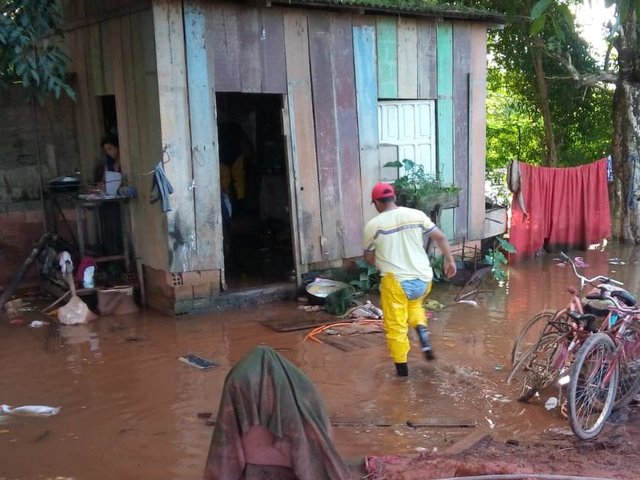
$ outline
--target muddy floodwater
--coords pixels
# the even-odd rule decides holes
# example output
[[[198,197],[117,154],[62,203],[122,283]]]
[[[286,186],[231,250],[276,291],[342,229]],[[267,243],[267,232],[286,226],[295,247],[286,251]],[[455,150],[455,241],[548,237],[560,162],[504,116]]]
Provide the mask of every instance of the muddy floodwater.
[[[451,285],[437,286],[430,297],[448,305],[430,321],[437,361],[428,364],[414,345],[409,357],[410,377],[397,378],[381,333],[366,346],[343,351],[326,344],[303,340],[307,331],[279,333],[259,322],[277,318],[305,319],[324,314],[302,312],[294,302],[188,318],[171,318],[150,310],[133,316],[103,317],[88,326],[53,328],[29,328],[0,323],[0,404],[62,406],[58,416],[47,417],[0,416],[0,479],[200,479],[213,430],[197,413],[216,412],[225,375],[255,344],[272,346],[303,370],[318,387],[333,423],[338,450],[346,458],[447,448],[472,430],[484,429],[500,440],[526,438],[551,428],[567,427],[560,414],[542,407],[550,392],[528,405],[509,401],[505,381],[514,334],[522,323],[542,308],[561,308],[569,300],[565,287],[577,285],[570,268],[556,266],[551,255],[513,265],[506,286],[481,294],[477,306],[450,303],[459,289]],[[589,266],[582,270],[586,276],[609,275],[622,281],[632,293],[640,292],[640,249],[615,246],[602,251],[577,252]],[[215,361],[218,367],[202,371],[177,360],[179,356],[192,352]],[[428,426],[411,429],[406,421]]]

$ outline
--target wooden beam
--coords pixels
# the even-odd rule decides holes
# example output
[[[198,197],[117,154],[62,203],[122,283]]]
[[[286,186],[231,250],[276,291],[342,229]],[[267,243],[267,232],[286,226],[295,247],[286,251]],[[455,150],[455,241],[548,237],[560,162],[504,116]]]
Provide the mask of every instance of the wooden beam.
[[[287,97],[290,119],[291,145],[294,185],[297,199],[298,211],[297,231],[301,253],[300,257],[305,265],[323,260],[321,242],[320,201],[312,98],[311,93],[311,76],[310,72],[308,28],[306,15],[298,11],[285,11],[284,16],[284,25],[288,92]]]
[[[189,125],[189,116],[182,4],[167,0],[157,0],[153,6],[157,60],[157,71],[164,168],[168,179],[174,188],[174,194],[170,196],[171,210],[166,213],[168,230],[169,272],[181,272],[197,270],[198,263],[195,221],[194,195],[192,187],[193,173],[191,163],[191,135]]]
[[[195,200],[195,226],[197,261],[197,270],[221,269],[224,265],[222,244],[223,244],[218,147],[217,124],[215,116],[216,106],[213,57],[215,51],[211,29],[207,29],[206,17],[201,3],[191,0],[187,0],[184,5],[185,33],[189,98],[189,117],[191,128],[191,148],[193,176],[195,186],[193,192]]]
[[[470,67],[469,90],[469,120],[468,124],[469,130],[468,134],[469,138],[469,203],[468,220],[469,226],[468,235],[469,239],[482,239],[484,231],[485,203],[485,188],[484,184],[486,163],[486,77],[487,72],[486,57],[486,41],[487,31],[485,25],[475,24],[471,27],[470,56],[471,62]]]
[[[470,61],[470,24],[466,22],[455,22],[453,33],[454,51],[453,60],[453,92],[454,114],[454,176],[456,185],[461,187],[459,194],[459,205],[455,212],[455,234],[457,238],[466,238],[468,229],[469,193],[468,187],[469,183],[469,83]]]

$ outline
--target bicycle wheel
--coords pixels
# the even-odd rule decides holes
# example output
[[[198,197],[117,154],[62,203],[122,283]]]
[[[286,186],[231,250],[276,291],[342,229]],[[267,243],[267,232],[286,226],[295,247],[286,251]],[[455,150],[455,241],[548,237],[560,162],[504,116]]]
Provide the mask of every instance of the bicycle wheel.
[[[567,403],[570,425],[575,435],[584,440],[593,438],[600,433],[612,409],[616,393],[618,378],[618,370],[617,365],[614,361],[615,351],[615,343],[606,333],[596,333],[588,337],[578,352],[571,370],[567,396]]]
[[[632,323],[623,335],[623,339],[622,350],[618,357],[618,365],[619,375],[618,384],[615,401],[613,407],[615,409],[621,408],[629,403],[640,389],[640,326],[634,323]]]
[[[554,365],[554,360],[561,344],[566,341],[566,336],[563,334],[555,333],[545,334],[539,339],[538,343],[523,354],[513,368],[507,380],[508,384],[513,386],[514,390],[514,396],[519,401],[525,402],[532,398],[536,393],[550,385],[555,379],[558,373]]]
[[[531,348],[540,338],[549,321],[553,319],[557,314],[557,312],[552,310],[542,310],[529,319],[521,329],[514,342],[511,353],[511,361],[512,365],[515,365],[522,355],[525,352]]]

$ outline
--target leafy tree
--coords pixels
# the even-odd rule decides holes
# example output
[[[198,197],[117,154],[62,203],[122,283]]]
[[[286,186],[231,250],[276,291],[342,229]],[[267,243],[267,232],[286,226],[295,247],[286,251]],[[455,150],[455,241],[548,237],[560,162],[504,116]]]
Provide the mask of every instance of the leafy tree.
[[[640,196],[640,161],[639,153],[640,145],[640,37],[638,36],[640,24],[640,3],[636,0],[605,0],[606,6],[615,6],[615,22],[612,26],[608,41],[613,52],[612,57],[615,61],[614,67],[611,71],[607,61],[601,71],[585,71],[573,60],[573,53],[558,36],[550,36],[546,44],[548,53],[559,61],[576,82],[585,86],[597,86],[604,87],[608,84],[614,85],[612,152],[614,170],[613,209],[616,213],[612,219],[615,237],[640,243],[640,209],[638,203]],[[557,0],[539,0],[532,11],[533,24],[559,22],[557,12],[569,1]]]
[[[493,32],[489,39],[489,50],[492,60],[489,67],[488,95],[487,156],[489,168],[500,167],[513,158],[531,163],[547,165],[574,165],[591,161],[609,151],[612,127],[610,119],[612,92],[592,87],[583,87],[567,74],[562,62],[547,54],[546,43],[547,38],[561,39],[570,49],[583,70],[591,72],[597,71],[596,61],[589,55],[588,46],[573,28],[573,17],[568,8],[559,9],[554,22],[539,22],[533,26],[529,15],[537,2],[530,0],[509,1],[503,0],[468,0],[461,3],[478,8],[490,8],[506,14],[507,23],[503,29]]]
[[[52,93],[58,99],[63,92],[74,99],[74,93],[66,80],[67,58],[63,50],[62,7],[60,0],[0,0],[0,87],[5,87],[9,84],[20,83],[41,100],[48,94]]]

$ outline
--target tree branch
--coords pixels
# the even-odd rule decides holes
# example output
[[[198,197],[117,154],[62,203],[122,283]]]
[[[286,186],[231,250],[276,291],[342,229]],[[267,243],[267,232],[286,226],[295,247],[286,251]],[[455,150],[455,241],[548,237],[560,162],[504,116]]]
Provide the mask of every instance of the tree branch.
[[[553,52],[547,52],[550,56],[560,62],[560,63],[567,71],[570,79],[572,79],[579,84],[583,86],[600,86],[600,84],[605,83],[616,84],[618,80],[618,75],[609,72],[603,71],[587,74],[581,73],[573,66],[570,54],[568,53],[564,56],[558,54]]]

